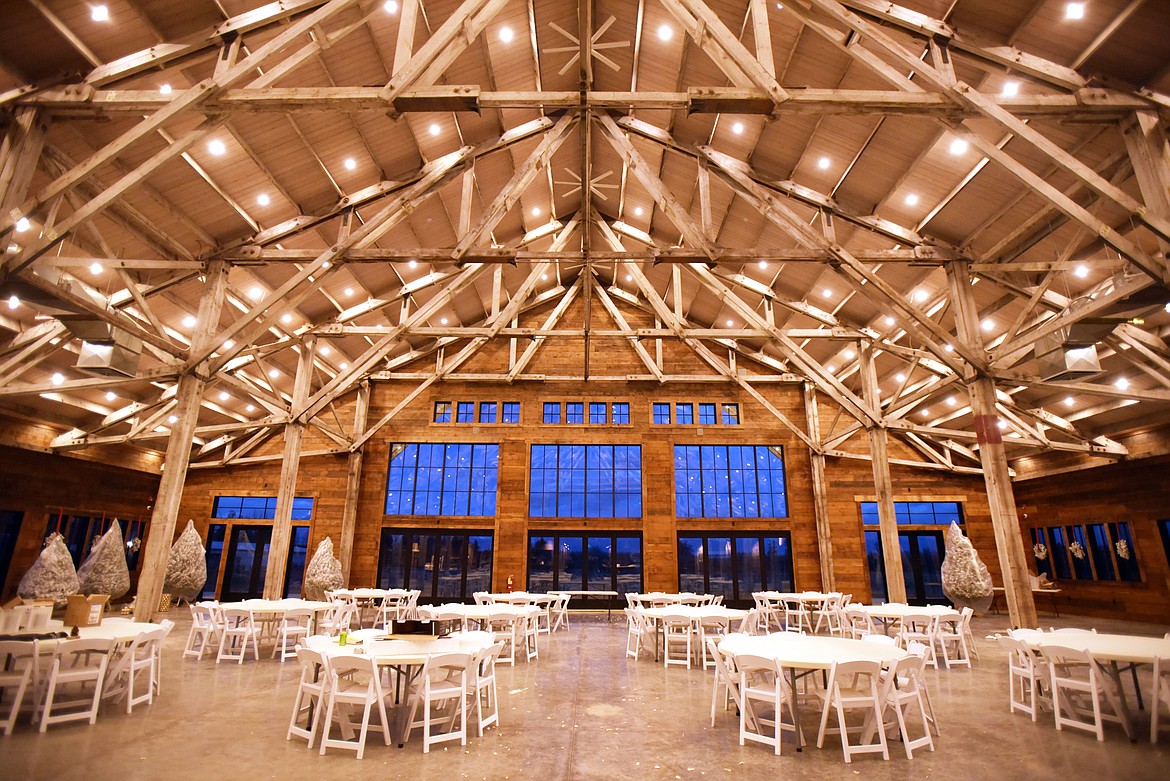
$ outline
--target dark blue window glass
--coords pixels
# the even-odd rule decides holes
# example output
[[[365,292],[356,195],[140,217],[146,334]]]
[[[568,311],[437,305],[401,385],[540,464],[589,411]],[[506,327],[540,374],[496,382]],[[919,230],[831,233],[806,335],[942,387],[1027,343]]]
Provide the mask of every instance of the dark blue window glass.
[[[518,424],[520,421],[520,402],[503,402],[503,418],[502,422],[506,424]]]
[[[430,515],[491,516],[495,514],[498,474],[498,444],[416,443],[399,443],[391,445],[391,457],[388,471],[385,513],[389,515]]]
[[[605,424],[607,421],[607,405],[603,402],[590,402],[589,409],[590,424]]]
[[[732,403],[724,403],[722,406],[722,423],[725,425],[738,425],[740,421],[739,418],[739,409],[738,404]]]
[[[1136,556],[1128,522],[1121,522],[1109,525],[1114,547],[1117,554],[1117,563],[1119,576],[1122,581],[1135,582],[1141,582],[1141,575]]]
[[[479,406],[479,423],[493,423],[497,422],[497,404],[494,402],[481,402]]]
[[[1105,524],[1089,524],[1087,528],[1093,564],[1096,571],[1097,580],[1111,581],[1116,579],[1113,563],[1113,558],[1110,549],[1112,545]]]
[[[584,424],[584,404],[581,402],[570,402],[566,404],[566,423],[571,424]]]
[[[613,403],[611,408],[612,414],[612,422],[616,425],[620,425],[629,424],[629,404],[624,402]]]
[[[213,502],[212,517],[220,519],[262,519],[271,520],[275,518],[277,497],[217,496]],[[291,516],[293,520],[307,521],[312,519],[314,500],[308,497],[294,497]]]
[[[547,424],[555,424],[560,423],[560,404],[546,402],[543,406],[543,422]]]
[[[1069,553],[1064,530],[1060,527],[1052,527],[1048,529],[1050,544],[1049,554],[1056,572],[1056,578],[1061,579],[1071,579],[1072,573],[1069,562]]]
[[[654,403],[652,410],[653,424],[670,424],[671,420],[671,409],[669,403]]]
[[[1074,574],[1076,579],[1093,580],[1092,567],[1089,561],[1089,545],[1083,526],[1067,526],[1066,530],[1068,537],[1068,549],[1071,559]]]
[[[449,423],[451,420],[451,408],[452,406],[450,402],[440,401],[442,402],[435,402],[434,409],[434,422],[439,423]]]
[[[962,526],[964,522],[960,504],[956,502],[894,502],[895,517],[898,524],[947,525],[954,522]],[[879,524],[878,506],[876,502],[861,502],[861,511],[863,524]]]
[[[472,423],[475,421],[474,412],[475,407],[474,402],[458,402],[457,409],[457,416],[456,421],[459,423]]]
[[[783,455],[779,446],[677,445],[674,450],[676,516],[680,518],[712,517],[717,518],[774,518],[787,517]]]
[[[675,406],[675,415],[676,423],[682,425],[690,425],[694,423],[694,417],[693,404],[689,403],[677,403]]]
[[[716,422],[715,405],[710,403],[701,403],[699,406],[699,423],[702,425],[714,425]]]
[[[641,517],[641,453],[638,445],[532,445],[531,450],[530,475],[530,517]]]

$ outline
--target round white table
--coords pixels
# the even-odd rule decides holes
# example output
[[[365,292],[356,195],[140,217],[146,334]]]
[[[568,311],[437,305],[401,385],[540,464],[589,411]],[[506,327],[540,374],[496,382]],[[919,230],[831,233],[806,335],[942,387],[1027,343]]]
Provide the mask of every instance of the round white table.
[[[777,659],[782,667],[805,670],[828,669],[835,663],[870,660],[886,666],[907,656],[907,652],[894,646],[846,638],[780,632],[767,635],[752,636],[737,634],[728,635],[719,645],[720,649],[733,655],[748,654]]]

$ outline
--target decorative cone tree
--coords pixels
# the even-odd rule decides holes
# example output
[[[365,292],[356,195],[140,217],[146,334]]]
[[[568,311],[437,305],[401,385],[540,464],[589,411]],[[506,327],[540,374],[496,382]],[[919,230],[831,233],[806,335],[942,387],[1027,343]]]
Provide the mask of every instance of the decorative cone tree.
[[[342,588],[344,584],[341,563],[333,554],[333,544],[331,538],[326,537],[318,546],[306,569],[304,580],[304,594],[307,599],[320,600],[325,599],[325,591]]]
[[[202,591],[207,580],[206,550],[192,520],[189,519],[185,529],[172,546],[167,566],[164,583],[164,592],[189,601],[197,597]]]
[[[106,533],[101,536],[92,548],[89,555],[77,571],[81,592],[87,594],[106,594],[113,600],[121,597],[129,591],[130,580],[120,523],[115,518]]]
[[[70,553],[61,534],[55,532],[47,538],[44,548],[38,558],[21,579],[18,589],[18,595],[25,599],[51,599],[57,602],[64,602],[69,595],[79,592],[79,579]]]
[[[942,586],[945,594],[957,607],[969,606],[979,612],[983,612],[989,607],[993,594],[991,577],[987,567],[982,561],[970,540],[964,536],[957,524],[952,522],[945,539],[945,557],[941,567]]]

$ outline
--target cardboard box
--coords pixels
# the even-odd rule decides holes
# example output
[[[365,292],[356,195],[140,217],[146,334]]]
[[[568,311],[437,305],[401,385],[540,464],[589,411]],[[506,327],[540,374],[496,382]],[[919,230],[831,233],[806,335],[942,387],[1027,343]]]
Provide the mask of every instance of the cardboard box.
[[[93,626],[100,625],[105,606],[109,599],[109,595],[93,595],[87,596],[80,594],[68,595],[67,606],[63,622],[65,626]]]

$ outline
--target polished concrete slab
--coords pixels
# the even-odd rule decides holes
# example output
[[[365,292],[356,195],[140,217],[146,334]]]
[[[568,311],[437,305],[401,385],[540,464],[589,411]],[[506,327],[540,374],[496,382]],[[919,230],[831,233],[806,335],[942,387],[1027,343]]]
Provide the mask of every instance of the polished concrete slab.
[[[150,779],[328,779],[380,777],[422,779],[562,779],[839,778],[862,776],[868,779],[1162,779],[1170,778],[1170,730],[1156,747],[1148,742],[1148,711],[1138,711],[1138,742],[1130,743],[1120,728],[1110,724],[1103,744],[1087,733],[1055,730],[1050,716],[1034,724],[1025,716],[1008,714],[1006,658],[986,635],[1007,627],[1005,616],[976,619],[980,658],[972,668],[927,672],[942,731],[935,752],[920,750],[908,761],[900,744],[893,743],[890,761],[866,755],[845,766],[837,738],[829,736],[824,750],[809,746],[798,753],[794,742],[786,742],[779,758],[765,745],[739,746],[736,712],[719,710],[714,729],[708,721],[712,672],[663,667],[645,656],[637,662],[624,656],[625,628],[619,614],[609,623],[604,614],[574,614],[570,630],[542,639],[539,662],[499,668],[501,725],[463,747],[437,748],[425,756],[417,739],[400,749],[371,736],[363,761],[336,750],[322,757],[300,740],[284,740],[298,669],[294,662],[248,661],[242,665],[181,659],[189,618],[180,610],[171,612],[178,625],[165,646],[162,696],[151,706],[138,706],[130,716],[113,707],[104,708],[94,728],[82,723],[56,726],[41,735],[23,718],[12,735],[0,738],[0,779],[82,779],[92,781]],[[1044,626],[1097,626],[1099,630],[1161,635],[1167,627],[1066,617],[1045,620]],[[805,731],[815,739],[817,713],[804,716]],[[1144,693],[1149,694],[1149,669],[1142,677]]]

